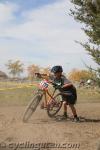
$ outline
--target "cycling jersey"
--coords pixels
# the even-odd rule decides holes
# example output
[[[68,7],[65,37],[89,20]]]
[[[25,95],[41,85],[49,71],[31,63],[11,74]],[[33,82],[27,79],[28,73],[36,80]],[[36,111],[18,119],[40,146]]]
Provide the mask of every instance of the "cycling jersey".
[[[62,92],[63,92],[67,94],[67,96],[63,95],[62,98],[63,100],[67,100],[67,102],[71,104],[75,104],[75,103],[77,99],[77,93],[76,89],[72,83],[71,82],[71,81],[67,79],[63,74],[60,79],[58,79],[55,77],[53,78],[53,82],[57,84],[62,86],[66,84],[71,84],[70,86],[59,89],[61,93]]]

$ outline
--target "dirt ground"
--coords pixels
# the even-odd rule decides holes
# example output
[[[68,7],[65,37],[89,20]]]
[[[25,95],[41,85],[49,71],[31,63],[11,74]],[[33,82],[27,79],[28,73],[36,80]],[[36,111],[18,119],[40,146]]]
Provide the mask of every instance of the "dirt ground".
[[[14,106],[4,107],[0,107],[0,150],[30,150],[59,150],[79,150],[97,150],[97,146],[100,141],[100,104],[98,103],[93,103],[89,104],[88,103],[84,103],[76,105],[79,116],[87,118],[80,121],[83,121],[79,123],[72,122],[71,120],[60,120],[56,118],[49,118],[47,115],[46,110],[42,110],[38,107],[36,111],[32,116],[28,123],[23,123],[22,120],[22,116],[25,109],[25,107]],[[72,114],[71,113],[69,109],[68,110],[70,116]],[[62,113],[62,109],[59,113],[60,116]],[[43,144],[42,145],[42,146],[38,144],[39,143]],[[60,147],[56,146],[60,145]]]

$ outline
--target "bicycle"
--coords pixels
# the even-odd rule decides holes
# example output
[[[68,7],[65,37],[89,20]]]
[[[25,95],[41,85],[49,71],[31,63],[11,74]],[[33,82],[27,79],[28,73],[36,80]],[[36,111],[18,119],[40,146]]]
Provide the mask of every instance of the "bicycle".
[[[39,88],[34,95],[32,99],[28,105],[23,116],[23,122],[27,122],[32,115],[35,111],[36,109],[43,97],[44,96],[46,104],[47,104],[47,113],[49,117],[52,117],[56,115],[59,111],[62,105],[61,97],[61,93],[58,93],[56,96],[55,93],[57,89],[58,88],[54,89],[53,94],[50,94],[49,90],[48,89],[49,84],[51,84],[55,86],[56,86],[60,86],[56,84],[56,85],[54,83],[50,82],[49,81],[45,79],[47,77],[43,77],[45,78],[40,82],[39,87]],[[37,77],[42,78],[44,78],[42,77],[46,75],[45,74],[36,73]],[[48,95],[50,99],[48,101],[47,99],[47,95]]]

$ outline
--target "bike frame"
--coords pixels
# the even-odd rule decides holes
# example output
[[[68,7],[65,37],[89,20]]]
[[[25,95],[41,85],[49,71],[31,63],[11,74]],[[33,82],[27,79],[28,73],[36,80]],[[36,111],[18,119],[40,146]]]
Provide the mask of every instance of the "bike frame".
[[[51,95],[48,89],[47,87],[47,89],[43,89],[39,88],[39,90],[43,91],[43,95],[45,100],[46,107],[48,104],[49,102],[50,104],[51,100],[54,100],[54,95],[57,89],[54,89],[53,93]],[[48,84],[52,83],[51,84],[53,83],[51,82],[49,81],[48,78],[47,74],[45,74],[35,73],[36,77],[41,78],[39,79],[44,79],[48,80]],[[47,100],[47,94],[49,96],[49,100]]]
[[[23,119],[24,122],[28,121],[28,120],[36,109],[38,105],[44,96],[44,101],[47,108],[47,112],[50,117],[52,117],[54,115],[60,110],[61,106],[61,104],[59,108],[57,104],[57,110],[53,112],[55,113],[51,114],[50,113],[49,111],[51,111],[50,108],[51,104],[53,104],[53,101],[55,105],[55,97],[54,95],[57,89],[54,89],[51,95],[51,92],[50,94],[48,87],[50,83],[52,84],[52,82],[48,81],[48,80],[46,81],[45,79],[44,84],[41,80],[41,82],[38,87],[39,87],[37,91],[32,95],[36,97],[33,97],[26,109],[24,114]]]
[[[46,89],[38,89],[41,90],[43,93],[44,99],[46,106],[52,101],[50,100],[54,100],[54,95],[56,91],[56,90],[55,88],[52,94],[51,95],[48,89],[44,90]],[[49,99],[46,97],[49,96]]]

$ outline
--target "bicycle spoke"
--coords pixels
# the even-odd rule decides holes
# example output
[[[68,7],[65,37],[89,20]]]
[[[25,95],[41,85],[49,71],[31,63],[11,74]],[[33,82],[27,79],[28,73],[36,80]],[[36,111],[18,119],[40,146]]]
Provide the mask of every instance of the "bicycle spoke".
[[[23,121],[26,122],[27,122],[30,117],[31,117],[33,113],[36,109],[39,103],[40,103],[40,99],[41,100],[43,95],[40,95],[38,92],[33,98],[26,109],[26,110],[23,117]]]
[[[51,117],[55,116],[57,114],[61,107],[62,106],[61,97],[60,95],[56,95],[54,98],[54,101],[53,99],[49,105],[48,104],[47,113],[50,118]]]

